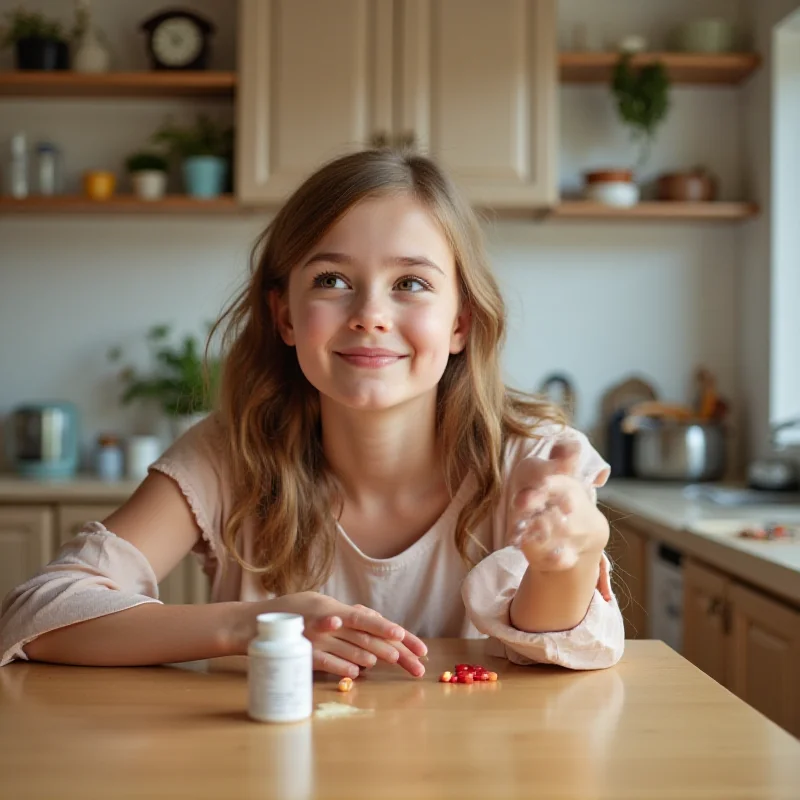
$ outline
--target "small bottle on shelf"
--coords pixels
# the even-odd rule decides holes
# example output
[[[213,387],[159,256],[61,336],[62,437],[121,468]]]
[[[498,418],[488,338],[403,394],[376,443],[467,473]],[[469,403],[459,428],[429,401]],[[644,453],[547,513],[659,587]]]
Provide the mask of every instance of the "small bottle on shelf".
[[[25,198],[29,194],[27,140],[24,133],[18,133],[11,137],[10,157],[8,162],[7,189],[8,194],[15,198]]]
[[[37,144],[36,151],[37,158],[36,165],[36,187],[38,195],[51,196],[61,193],[61,175],[60,152],[54,144],[45,141]]]

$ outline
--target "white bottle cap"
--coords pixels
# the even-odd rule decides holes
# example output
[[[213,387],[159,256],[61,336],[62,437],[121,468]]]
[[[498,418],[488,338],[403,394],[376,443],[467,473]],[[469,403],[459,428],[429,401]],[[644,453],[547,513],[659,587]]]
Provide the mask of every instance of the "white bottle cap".
[[[304,618],[300,615],[276,612],[257,615],[257,624],[259,637],[269,640],[275,640],[291,638],[295,638],[302,635],[304,630]]]

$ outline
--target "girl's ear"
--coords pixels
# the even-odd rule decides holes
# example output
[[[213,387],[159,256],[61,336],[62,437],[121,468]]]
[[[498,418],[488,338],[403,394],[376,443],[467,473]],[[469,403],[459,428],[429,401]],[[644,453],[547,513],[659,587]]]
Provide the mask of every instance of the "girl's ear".
[[[466,346],[467,341],[472,319],[471,310],[469,304],[464,301],[456,318],[451,336],[450,347],[450,353],[454,354],[462,352]]]
[[[282,339],[287,346],[295,346],[294,332],[291,322],[287,293],[282,293],[274,289],[269,291],[269,303],[272,316],[278,331]]]

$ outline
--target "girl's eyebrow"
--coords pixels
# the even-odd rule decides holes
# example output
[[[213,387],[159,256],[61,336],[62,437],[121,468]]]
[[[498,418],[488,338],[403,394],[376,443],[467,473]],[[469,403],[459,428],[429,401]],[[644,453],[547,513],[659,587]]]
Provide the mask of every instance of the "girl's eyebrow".
[[[419,266],[425,267],[435,270],[444,275],[444,271],[435,263],[429,259],[423,256],[398,256],[387,259],[385,263],[389,266],[416,267]],[[313,254],[303,265],[303,269],[313,264],[322,262],[329,263],[349,265],[355,263],[355,259],[343,253],[328,251],[324,251]]]

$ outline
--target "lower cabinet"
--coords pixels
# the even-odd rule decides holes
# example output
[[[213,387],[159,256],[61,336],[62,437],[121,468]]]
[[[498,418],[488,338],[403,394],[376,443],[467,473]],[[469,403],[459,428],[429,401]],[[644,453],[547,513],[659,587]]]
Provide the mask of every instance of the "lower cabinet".
[[[693,560],[687,560],[684,571],[685,600],[684,605],[684,654],[686,658],[760,712],[795,735],[800,735],[800,612]]]
[[[684,554],[683,562],[682,654],[697,667],[767,717],[800,738],[800,610],[742,582],[737,578]],[[651,635],[648,602],[651,578],[648,566],[648,551],[655,542],[648,526],[641,525],[628,513],[605,506],[611,530],[607,551],[613,564],[612,585],[622,611],[627,638],[646,638]]]
[[[51,560],[63,544],[76,535],[87,521],[102,520],[113,512],[118,506],[105,503],[89,504],[58,503],[37,505],[0,505],[0,600],[12,589],[22,583]],[[210,595],[208,581],[194,556],[190,554],[159,584],[159,597],[164,603],[185,604],[208,602]]]
[[[689,559],[685,559],[683,573],[684,586],[683,627],[683,655],[700,669],[722,685],[729,687],[727,641],[730,620],[727,599],[729,581],[723,574]]]
[[[50,507],[9,505],[0,507],[0,601],[10,591],[52,558],[54,550],[54,514]]]
[[[626,639],[644,638],[648,636],[647,609],[647,538],[641,534],[632,526],[620,521],[610,521],[611,531],[608,552],[612,565],[611,581],[613,590],[621,608],[625,627]]]

